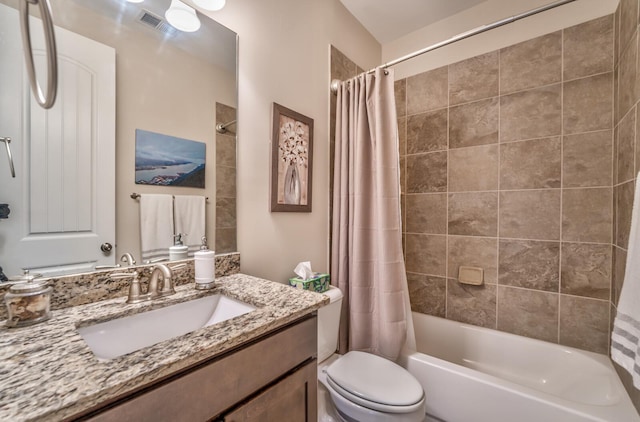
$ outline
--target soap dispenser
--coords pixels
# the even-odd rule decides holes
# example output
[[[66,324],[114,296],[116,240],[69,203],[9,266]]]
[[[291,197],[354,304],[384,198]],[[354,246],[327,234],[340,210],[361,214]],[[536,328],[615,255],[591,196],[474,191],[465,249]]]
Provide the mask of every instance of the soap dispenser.
[[[182,239],[183,234],[179,233],[179,234],[174,235],[174,245],[169,248],[169,260],[172,261],[186,259],[188,258],[188,246],[183,244]]]
[[[202,244],[200,250],[194,253],[195,279],[195,288],[198,290],[203,290],[212,289],[215,284],[215,252],[208,249],[206,237],[202,236]]]

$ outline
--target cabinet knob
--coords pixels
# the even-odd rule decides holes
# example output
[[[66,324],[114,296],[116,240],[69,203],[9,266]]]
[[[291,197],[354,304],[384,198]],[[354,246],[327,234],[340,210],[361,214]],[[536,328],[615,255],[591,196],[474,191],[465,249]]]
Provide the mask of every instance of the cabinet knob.
[[[113,247],[111,243],[106,242],[101,245],[100,248],[102,252],[108,253],[112,251]]]

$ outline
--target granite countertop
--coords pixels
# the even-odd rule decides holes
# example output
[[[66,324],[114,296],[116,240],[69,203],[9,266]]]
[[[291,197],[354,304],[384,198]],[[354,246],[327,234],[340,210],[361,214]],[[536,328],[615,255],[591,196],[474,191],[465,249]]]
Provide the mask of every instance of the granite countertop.
[[[217,287],[209,291],[196,291],[193,284],[176,288],[177,295],[139,304],[125,304],[126,298],[117,298],[53,311],[53,317],[47,322],[24,328],[8,328],[0,324],[0,421],[60,420],[87,410],[102,402],[125,394],[204,360],[220,354],[308,314],[329,302],[328,296],[295,289],[285,285],[242,274],[235,274],[217,279]],[[220,293],[254,305],[257,309],[247,314],[190,333],[108,361],[97,359],[75,329],[79,327],[157,308],[216,293]]]

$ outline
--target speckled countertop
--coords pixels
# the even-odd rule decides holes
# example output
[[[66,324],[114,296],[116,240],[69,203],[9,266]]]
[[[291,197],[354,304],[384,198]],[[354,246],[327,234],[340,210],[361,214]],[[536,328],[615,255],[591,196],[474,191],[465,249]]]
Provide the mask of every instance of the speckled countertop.
[[[211,357],[215,356],[297,319],[319,308],[330,301],[324,295],[298,290],[285,285],[241,274],[235,274],[217,279],[218,286],[212,291],[195,291],[193,284],[178,287],[176,295],[151,302],[127,305],[122,297],[54,311],[52,319],[44,323],[29,327],[8,329],[2,324],[0,328],[0,421],[59,420],[80,413],[100,403],[122,395]],[[216,293],[221,293],[256,306],[256,310],[246,314],[108,361],[98,360],[77,332],[76,328]]]

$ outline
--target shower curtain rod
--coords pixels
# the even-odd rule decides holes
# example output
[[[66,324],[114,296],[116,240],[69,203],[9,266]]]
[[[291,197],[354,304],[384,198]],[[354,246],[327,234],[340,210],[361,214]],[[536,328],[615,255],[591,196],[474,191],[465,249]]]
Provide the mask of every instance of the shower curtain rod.
[[[484,25],[452,37],[448,39],[419,50],[396,59],[360,74],[367,74],[375,72],[376,69],[385,69],[426,53],[485,32],[511,23],[555,8],[575,1],[577,0],[560,0],[532,10],[500,20],[490,24]],[[331,81],[331,91],[336,94],[339,86],[342,81],[335,79]]]

